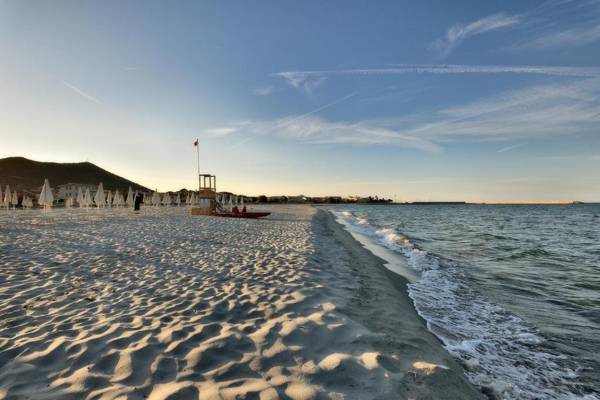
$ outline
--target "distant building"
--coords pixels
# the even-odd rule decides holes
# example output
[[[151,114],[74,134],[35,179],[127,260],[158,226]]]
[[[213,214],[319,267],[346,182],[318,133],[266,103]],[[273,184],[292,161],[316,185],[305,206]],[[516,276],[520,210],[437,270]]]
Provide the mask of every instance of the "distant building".
[[[269,196],[268,198],[268,202],[271,203],[286,203],[288,200],[287,196]]]
[[[292,196],[288,197],[288,202],[291,203],[304,203],[308,201],[309,200],[306,196],[302,195],[297,195],[299,196]]]
[[[81,188],[83,194],[87,190],[85,189],[89,189],[91,193],[96,193],[98,186],[96,185],[86,184],[70,183],[58,185],[55,190],[57,200],[65,200],[69,197],[76,198],[78,193],[78,189]]]
[[[312,198],[312,202],[317,204],[322,203],[330,204],[337,203],[342,203],[343,201],[342,197],[340,196],[328,196],[324,197],[314,197]]]

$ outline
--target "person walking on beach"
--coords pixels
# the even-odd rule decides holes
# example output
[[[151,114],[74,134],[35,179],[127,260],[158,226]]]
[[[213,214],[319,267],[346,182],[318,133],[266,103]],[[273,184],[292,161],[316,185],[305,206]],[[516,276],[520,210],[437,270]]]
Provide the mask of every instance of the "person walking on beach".
[[[143,203],[143,196],[140,192],[136,193],[134,201],[134,211],[139,211],[140,209],[140,204]]]

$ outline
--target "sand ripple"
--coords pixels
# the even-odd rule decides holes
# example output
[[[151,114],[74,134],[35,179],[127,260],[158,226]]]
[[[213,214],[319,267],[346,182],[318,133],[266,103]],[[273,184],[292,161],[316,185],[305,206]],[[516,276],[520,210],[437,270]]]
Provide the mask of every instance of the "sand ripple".
[[[389,375],[365,340],[370,332],[337,313],[315,269],[310,207],[280,207],[270,220],[250,221],[190,216],[183,208],[148,208],[136,215],[127,210],[67,210],[12,212],[0,217],[0,399],[113,399],[120,398],[143,399],[258,399],[371,398],[390,389]]]

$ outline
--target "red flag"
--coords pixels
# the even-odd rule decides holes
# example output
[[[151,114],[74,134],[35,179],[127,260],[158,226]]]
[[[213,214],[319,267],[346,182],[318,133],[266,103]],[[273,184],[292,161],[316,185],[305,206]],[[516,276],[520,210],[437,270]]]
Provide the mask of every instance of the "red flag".
[[[194,146],[198,146],[198,140],[197,138],[194,142]]]

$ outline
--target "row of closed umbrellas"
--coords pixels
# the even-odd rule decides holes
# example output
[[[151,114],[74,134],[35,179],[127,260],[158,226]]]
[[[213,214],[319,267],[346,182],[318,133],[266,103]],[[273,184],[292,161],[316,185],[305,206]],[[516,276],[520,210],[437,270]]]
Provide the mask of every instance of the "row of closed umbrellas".
[[[134,203],[134,199],[139,194],[130,187],[126,197],[117,190],[113,193],[111,190],[105,191],[102,183],[100,183],[93,198],[88,186],[84,192],[80,186],[75,197],[69,195],[65,201],[65,207],[72,207],[76,206],[88,208],[94,206],[98,207],[125,206],[133,207]],[[165,193],[161,196],[156,190],[148,200],[143,203],[149,203],[156,206],[161,205],[177,205],[184,204],[193,205],[202,204],[209,199],[201,198],[194,193],[189,193],[184,203],[178,193],[172,197],[169,193]],[[53,206],[54,202],[54,196],[48,179],[45,180],[38,198],[38,205],[45,208],[49,208]],[[12,206],[14,208],[19,205],[19,198],[16,190],[12,191],[8,184],[3,195],[1,187],[0,190],[0,201],[2,205],[8,209]],[[233,205],[244,204],[244,198],[240,196],[221,194],[217,194],[216,201],[224,205],[228,204]],[[20,205],[25,208],[32,208],[34,205],[33,199],[26,195],[24,195]]]

